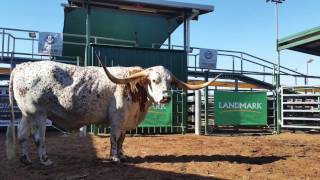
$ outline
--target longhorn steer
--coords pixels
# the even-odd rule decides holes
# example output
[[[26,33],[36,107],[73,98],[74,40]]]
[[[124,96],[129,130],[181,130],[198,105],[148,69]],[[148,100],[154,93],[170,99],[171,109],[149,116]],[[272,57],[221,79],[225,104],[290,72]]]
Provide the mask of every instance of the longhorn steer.
[[[47,117],[60,126],[71,129],[77,129],[83,126],[93,123],[103,123],[111,126],[111,149],[110,156],[113,161],[119,162],[124,156],[122,145],[125,138],[125,132],[135,128],[144,118],[148,109],[152,103],[166,103],[170,101],[170,97],[167,93],[172,83],[178,87],[188,89],[199,89],[208,86],[210,82],[198,85],[191,85],[184,83],[179,80],[170,72],[162,66],[158,66],[145,69],[138,67],[111,67],[107,69],[98,67],[81,67],[50,61],[43,61],[39,62],[30,62],[19,65],[12,71],[10,79],[10,103],[12,108],[13,98],[13,94],[18,106],[22,112],[22,118],[18,128],[18,140],[21,146],[22,154],[20,161],[25,164],[30,164],[27,147],[27,138],[31,135],[38,149],[41,163],[45,165],[49,165],[53,163],[48,158],[45,145],[45,124]],[[7,129],[7,155],[10,160],[15,157],[15,136],[12,119],[11,125]]]

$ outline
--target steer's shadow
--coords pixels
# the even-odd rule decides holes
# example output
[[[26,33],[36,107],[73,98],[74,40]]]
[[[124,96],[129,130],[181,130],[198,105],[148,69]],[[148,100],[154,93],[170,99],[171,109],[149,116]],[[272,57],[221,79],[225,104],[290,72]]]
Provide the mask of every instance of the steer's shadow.
[[[128,157],[127,162],[136,164],[148,162],[146,163],[177,163],[198,162],[212,162],[225,161],[233,163],[244,164],[254,164],[259,165],[272,163],[281,160],[285,160],[286,158],[287,157],[279,156],[267,156],[251,157],[239,155],[185,155],[181,156],[167,155],[153,155],[155,156],[135,157]]]

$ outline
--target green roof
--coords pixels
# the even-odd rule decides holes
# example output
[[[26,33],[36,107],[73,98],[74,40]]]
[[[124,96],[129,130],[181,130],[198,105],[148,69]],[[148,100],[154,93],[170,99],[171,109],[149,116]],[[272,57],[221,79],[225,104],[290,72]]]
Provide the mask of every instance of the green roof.
[[[320,56],[320,26],[319,26],[296,34],[288,36],[279,40],[278,45],[278,49],[281,50],[287,49],[292,50],[299,52],[307,53],[308,54]]]
[[[83,0],[68,0],[70,4],[72,4],[78,6],[82,6],[86,3],[88,3],[92,6],[100,7],[105,8],[112,8],[130,10],[130,9],[136,11],[147,12],[159,14],[176,14],[174,15],[186,13],[190,15],[192,15],[189,13],[192,13],[194,9],[195,10],[199,11],[199,15],[208,13],[214,11],[214,6],[210,5],[198,4],[192,3],[178,2],[166,0],[89,0],[91,1]]]

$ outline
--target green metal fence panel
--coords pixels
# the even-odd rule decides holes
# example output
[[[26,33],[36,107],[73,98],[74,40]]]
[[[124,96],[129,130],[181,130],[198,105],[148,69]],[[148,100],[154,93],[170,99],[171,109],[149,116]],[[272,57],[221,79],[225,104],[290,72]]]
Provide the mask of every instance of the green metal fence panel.
[[[257,125],[262,126],[267,125],[267,97],[266,92],[232,92],[216,91],[214,95],[215,115],[215,125],[220,126],[225,126],[229,125],[233,126],[248,125]]]

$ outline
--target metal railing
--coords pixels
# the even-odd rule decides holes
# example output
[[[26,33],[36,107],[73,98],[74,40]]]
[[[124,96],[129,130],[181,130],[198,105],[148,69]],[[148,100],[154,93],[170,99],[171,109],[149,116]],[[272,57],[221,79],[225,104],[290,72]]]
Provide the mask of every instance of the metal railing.
[[[189,56],[188,63],[188,70],[190,71],[203,72],[207,71],[212,72],[223,72],[234,73],[251,76],[262,81],[267,82],[269,77],[269,83],[274,85],[275,81],[275,74],[277,71],[277,64],[262,58],[246,53],[247,52],[236,51],[217,49],[218,57],[220,59],[218,63],[223,62],[223,65],[219,64],[217,69],[211,70],[199,67],[200,48],[196,47],[190,47],[188,55]],[[280,76],[286,76],[286,78],[294,78],[293,82],[297,82],[298,78],[303,80],[303,84],[306,85],[308,78],[315,79],[320,79],[320,76],[313,76],[302,73],[284,66],[280,66]],[[159,44],[155,43],[151,46],[155,48],[158,47],[165,49],[172,49],[183,50],[185,46],[175,45],[170,46],[166,44]]]
[[[0,61],[4,62],[4,59],[12,57],[12,53],[16,57],[32,59],[37,60],[49,60],[53,58],[49,55],[36,53],[38,52],[39,31],[31,30],[20,29],[8,28],[0,28]],[[137,46],[137,42],[135,41],[121,39],[101,37],[97,36],[91,36],[91,43],[108,44],[124,44],[132,46]],[[63,37],[72,38],[79,42],[69,41],[63,41],[63,44],[66,44],[80,46],[86,46],[85,40],[86,36],[84,35],[75,34],[63,33]],[[61,56],[56,56],[56,58],[61,58],[74,59],[74,61],[79,61],[79,57]],[[73,64],[80,64],[78,62]]]

